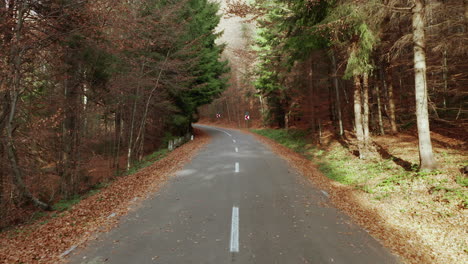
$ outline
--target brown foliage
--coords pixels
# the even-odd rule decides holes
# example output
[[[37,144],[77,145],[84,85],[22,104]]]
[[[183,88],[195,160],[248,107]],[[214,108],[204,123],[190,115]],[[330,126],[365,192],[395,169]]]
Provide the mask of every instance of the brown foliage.
[[[184,145],[172,152],[165,158],[134,174],[118,178],[109,186],[100,192],[86,198],[69,210],[59,214],[55,217],[51,215],[42,218],[40,222],[27,225],[21,225],[12,230],[0,233],[0,263],[57,263],[61,261],[60,255],[73,246],[80,246],[88,240],[93,238],[95,232],[103,232],[117,224],[119,217],[127,213],[129,209],[137,204],[143,199],[151,195],[164,185],[165,181],[184,165],[202,147],[210,140],[207,135],[199,131],[195,135],[195,140]]]

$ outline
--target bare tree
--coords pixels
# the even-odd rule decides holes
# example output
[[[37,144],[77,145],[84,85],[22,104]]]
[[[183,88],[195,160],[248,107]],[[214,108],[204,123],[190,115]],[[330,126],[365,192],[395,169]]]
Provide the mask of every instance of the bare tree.
[[[415,91],[416,107],[416,114],[418,131],[419,143],[420,169],[423,170],[432,170],[437,167],[433,152],[430,134],[428,106],[428,95],[426,70],[425,37],[424,27],[425,25],[424,18],[425,8],[423,0],[414,0],[414,5],[412,9],[413,42],[414,60]]]

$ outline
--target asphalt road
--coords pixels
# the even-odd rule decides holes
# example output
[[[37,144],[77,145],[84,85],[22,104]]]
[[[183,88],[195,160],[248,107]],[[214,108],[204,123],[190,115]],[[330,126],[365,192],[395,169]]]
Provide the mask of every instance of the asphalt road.
[[[299,175],[280,158],[252,136],[238,131],[204,126],[197,126],[212,135],[212,141],[157,193],[128,215],[122,218],[118,227],[101,235],[84,249],[71,253],[70,263],[120,263],[124,264],[139,263],[183,264],[188,263],[257,263],[261,264],[330,263],[399,263],[398,259],[383,247],[364,230],[357,226],[345,215],[330,205],[326,194],[316,189],[305,179]]]

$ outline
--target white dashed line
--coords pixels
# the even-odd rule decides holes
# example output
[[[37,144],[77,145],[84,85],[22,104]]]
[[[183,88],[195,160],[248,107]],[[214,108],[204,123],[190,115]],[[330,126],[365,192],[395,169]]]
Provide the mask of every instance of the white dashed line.
[[[232,139],[233,143],[236,143],[236,140],[233,139],[233,141]]]
[[[235,173],[239,173],[239,162],[236,162],[235,165]]]
[[[60,255],[60,257],[64,257],[68,255],[77,248],[77,245],[74,245]]]
[[[329,195],[326,191],[322,190],[321,191],[324,195],[325,196],[328,198],[329,198]]]
[[[229,133],[223,130],[212,127],[212,128],[216,130],[224,133],[231,137],[233,136]]]
[[[236,146],[235,151],[236,152],[238,152],[238,148]]]
[[[232,211],[231,230],[230,250],[230,252],[239,252],[239,208],[237,207],[233,207]]]

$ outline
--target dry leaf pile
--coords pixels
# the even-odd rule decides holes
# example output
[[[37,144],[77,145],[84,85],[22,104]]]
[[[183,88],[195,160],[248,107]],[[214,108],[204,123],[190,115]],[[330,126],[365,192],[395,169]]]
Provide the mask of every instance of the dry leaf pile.
[[[169,153],[167,157],[145,168],[134,174],[119,178],[109,186],[96,194],[86,198],[58,217],[52,218],[45,222],[21,226],[13,230],[3,232],[0,236],[0,263],[57,263],[62,261],[60,255],[72,247],[82,244],[92,237],[95,232],[108,230],[118,222],[118,218],[128,212],[129,206],[135,203],[137,198],[144,198],[158,190],[168,177],[172,175],[191,159],[196,152],[209,141],[209,137],[197,130],[195,140],[184,145]]]

